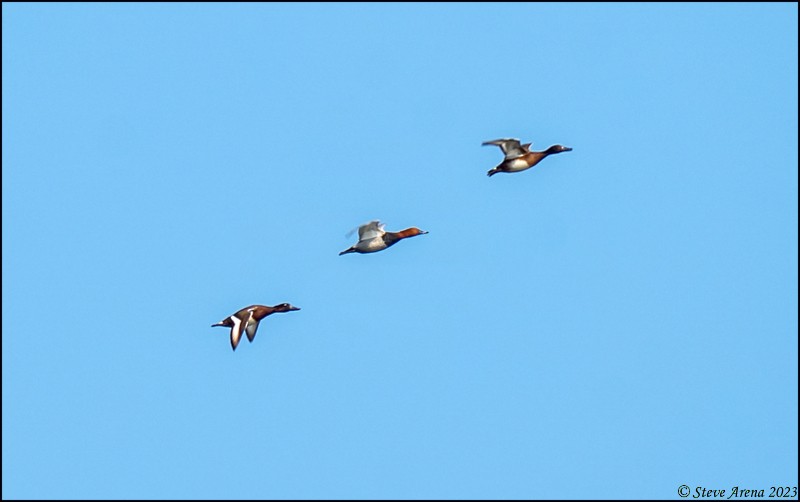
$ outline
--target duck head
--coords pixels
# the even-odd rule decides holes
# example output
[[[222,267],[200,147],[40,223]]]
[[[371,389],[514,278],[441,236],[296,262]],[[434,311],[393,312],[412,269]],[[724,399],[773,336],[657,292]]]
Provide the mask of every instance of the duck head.
[[[405,238],[430,233],[420,229],[416,227],[412,227],[397,233],[401,238]]]
[[[276,312],[281,312],[296,311],[301,309],[292,305],[288,303],[283,303],[278,305],[277,305],[272,309]]]
[[[551,154],[553,154],[565,152],[572,151],[572,148],[563,146],[561,145],[553,145],[546,150],[546,153]]]

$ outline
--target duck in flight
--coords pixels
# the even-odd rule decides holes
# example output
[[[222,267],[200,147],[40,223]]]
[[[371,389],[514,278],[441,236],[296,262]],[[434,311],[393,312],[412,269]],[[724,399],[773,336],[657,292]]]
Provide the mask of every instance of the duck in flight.
[[[251,305],[240,310],[228,317],[218,323],[212,325],[212,327],[220,326],[231,327],[230,338],[232,349],[235,350],[239,343],[243,330],[251,343],[255,336],[259,323],[264,317],[277,312],[286,312],[300,310],[300,308],[292,306],[288,303],[283,303],[273,307],[260,305]]]
[[[344,254],[353,253],[370,253],[383,250],[395,244],[401,240],[406,238],[429,233],[414,227],[408,228],[398,232],[387,232],[383,230],[384,225],[377,220],[374,220],[362,225],[358,228],[359,239],[357,243],[349,248],[339,253],[340,256]]]
[[[559,145],[554,145],[543,151],[530,151],[530,147],[531,143],[521,144],[518,139],[508,138],[483,142],[481,146],[492,145],[499,146],[506,158],[497,166],[486,173],[490,177],[499,172],[510,173],[522,171],[530,168],[534,166],[549,155],[570,151],[573,149]]]

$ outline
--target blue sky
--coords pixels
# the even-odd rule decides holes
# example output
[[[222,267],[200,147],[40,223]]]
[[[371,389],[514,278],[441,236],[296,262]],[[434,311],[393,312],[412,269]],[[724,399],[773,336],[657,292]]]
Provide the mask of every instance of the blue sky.
[[[798,469],[797,164],[797,4],[337,4],[91,4],[2,4],[3,498],[675,498],[680,484],[710,488],[796,486]],[[515,136],[542,150],[556,142],[574,148],[520,174],[485,176],[502,155],[481,141]],[[263,320],[255,340],[231,352],[226,329],[209,327],[245,305],[283,302],[303,308]],[[376,254],[337,256],[354,242],[347,230],[376,218],[393,231],[415,225],[430,232]]]

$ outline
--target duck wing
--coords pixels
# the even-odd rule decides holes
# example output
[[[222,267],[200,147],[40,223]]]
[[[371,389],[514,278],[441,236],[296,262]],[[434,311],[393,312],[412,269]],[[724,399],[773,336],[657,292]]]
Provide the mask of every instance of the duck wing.
[[[246,323],[236,316],[232,316],[228,319],[232,320],[233,326],[231,329],[231,345],[233,350],[235,350],[239,343],[243,329]]]
[[[505,156],[506,159],[513,159],[525,154],[527,149],[522,147],[518,139],[508,138],[500,139],[483,142],[482,146],[492,145],[500,147]]]
[[[385,234],[385,232],[383,229],[384,225],[377,220],[373,220],[366,224],[360,226],[358,230],[359,236],[359,242],[361,241],[370,240],[381,236]]]
[[[259,321],[254,321],[252,311],[250,317],[248,320],[245,328],[245,332],[249,341],[252,342],[256,334],[257,329],[259,325]]]

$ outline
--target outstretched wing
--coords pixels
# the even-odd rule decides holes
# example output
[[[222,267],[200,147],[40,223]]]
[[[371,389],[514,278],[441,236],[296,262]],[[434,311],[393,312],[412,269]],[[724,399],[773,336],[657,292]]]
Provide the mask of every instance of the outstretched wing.
[[[245,331],[248,339],[251,343],[256,335],[256,331],[259,325],[259,321],[253,320],[251,313],[251,317],[246,326]]]
[[[377,237],[381,236],[386,233],[383,229],[384,225],[383,225],[377,220],[373,220],[366,224],[360,226],[358,230],[359,234],[359,241],[370,240]]]
[[[506,159],[513,159],[525,154],[530,144],[526,144],[526,149],[522,147],[518,139],[506,138],[483,142],[481,146],[492,145],[500,147],[504,154]]]
[[[231,330],[230,338],[232,349],[235,350],[239,343],[241,336],[245,323],[235,316],[231,316],[230,318],[233,323]]]

